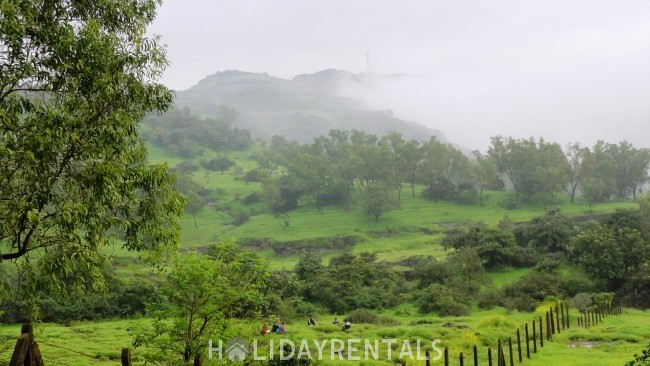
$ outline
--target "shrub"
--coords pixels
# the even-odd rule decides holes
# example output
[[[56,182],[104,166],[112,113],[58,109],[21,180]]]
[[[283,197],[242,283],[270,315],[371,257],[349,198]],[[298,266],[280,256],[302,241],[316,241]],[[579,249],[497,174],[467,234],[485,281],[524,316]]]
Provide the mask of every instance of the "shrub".
[[[503,299],[503,293],[497,289],[493,288],[485,288],[479,292],[478,297],[478,305],[480,309],[488,310],[503,304],[502,297]]]
[[[278,305],[278,310],[277,314],[283,319],[290,319],[300,317],[307,317],[316,313],[316,307],[312,304],[306,301],[300,297],[292,297],[281,301]]]
[[[249,171],[245,174],[244,178],[246,182],[264,182],[267,176],[264,172],[258,169],[254,169]]]
[[[471,311],[470,307],[467,305],[448,298],[444,298],[439,303],[439,315],[444,317],[445,316],[454,316],[456,317],[461,316],[465,316],[470,315]]]
[[[372,324],[382,326],[396,326],[401,324],[398,320],[388,317],[384,316],[380,316],[367,309],[356,309],[349,313],[346,317],[351,323],[366,324]]]
[[[563,297],[564,293],[562,286],[562,277],[546,273],[536,272],[532,272],[520,278],[516,283],[505,286],[503,290],[504,294],[504,306],[509,309],[516,309],[520,311],[532,311],[541,302],[547,298],[552,296],[559,297]]]
[[[232,225],[237,226],[237,227],[248,221],[250,217],[246,212],[240,211],[236,212],[234,216],[232,221]]]
[[[515,210],[519,208],[521,203],[518,197],[514,195],[508,195],[504,200],[499,203],[499,205],[506,209],[511,210]]]
[[[539,272],[551,273],[555,273],[560,266],[561,263],[559,259],[556,255],[551,254],[544,257],[535,265],[534,269]]]
[[[584,312],[590,308],[593,303],[593,295],[590,293],[577,293],[570,301],[571,306],[577,308],[580,312]]]
[[[416,302],[421,313],[427,313],[433,311],[437,311],[440,316],[455,316],[468,315],[470,312],[470,307],[460,301],[461,297],[454,289],[438,284],[431,284],[430,286],[420,291],[417,297]]]
[[[478,327],[485,328],[500,328],[498,327],[513,329],[511,328],[515,328],[520,325],[514,320],[502,315],[493,315],[482,318],[478,323]]]

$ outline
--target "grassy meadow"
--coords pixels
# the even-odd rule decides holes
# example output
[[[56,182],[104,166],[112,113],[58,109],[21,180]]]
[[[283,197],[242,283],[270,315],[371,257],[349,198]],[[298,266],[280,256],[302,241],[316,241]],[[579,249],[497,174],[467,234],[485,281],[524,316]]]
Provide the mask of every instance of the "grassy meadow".
[[[422,351],[430,348],[432,357],[437,355],[430,342],[438,338],[437,348],[449,347],[450,363],[457,366],[459,353],[464,352],[466,364],[471,364],[471,348],[475,345],[479,346],[479,364],[487,364],[487,347],[492,346],[494,356],[498,339],[507,342],[507,337],[512,336],[514,342],[517,327],[521,329],[523,340],[523,326],[539,316],[542,312],[530,313],[509,312],[504,309],[495,309],[488,311],[474,311],[471,317],[454,317],[440,318],[435,313],[423,315],[407,306],[402,306],[397,309],[382,312],[381,315],[393,319],[395,325],[354,324],[351,330],[346,333],[331,324],[332,314],[323,314],[317,317],[318,326],[308,327],[302,319],[287,323],[287,335],[257,335],[262,322],[237,323],[232,334],[244,338],[252,344],[252,339],[258,338],[259,356],[268,356],[270,339],[276,348],[281,338],[291,339],[298,349],[301,339],[307,339],[311,355],[315,357],[319,354],[312,340],[340,339],[347,343],[348,339],[361,339],[358,351],[349,356],[361,356],[361,361],[350,361],[344,352],[344,360],[330,360],[330,342],[325,343],[323,350],[323,360],[315,363],[321,365],[347,365],[351,364],[378,365],[393,365],[402,349],[404,340],[408,339],[412,347],[412,354],[416,356],[416,340],[421,339]],[[577,312],[572,312],[572,327],[554,335],[552,342],[544,341],[544,349],[538,345],[538,353],[534,355],[531,336],[531,360],[526,359],[525,346],[521,345],[525,365],[570,365],[599,366],[622,365],[643,349],[650,338],[650,312],[637,310],[625,310],[623,315],[607,317],[597,326],[587,329],[577,327]],[[87,365],[110,366],[118,365],[121,348],[130,346],[137,331],[148,324],[147,319],[73,323],[69,326],[50,324],[41,324],[36,327],[35,332],[47,365],[83,366]],[[0,365],[8,361],[20,329],[20,325],[0,325]],[[372,344],[378,339],[380,360],[364,361],[364,343],[366,339]],[[132,350],[134,364],[143,366],[146,347]],[[397,339],[397,343],[392,344],[391,360],[386,360],[388,352],[381,339]],[[424,361],[411,360],[407,355],[407,365],[424,365]],[[442,365],[442,360],[434,360],[432,364]],[[216,365],[218,362],[206,362],[206,365]],[[451,323],[451,327],[442,327],[447,323]],[[513,345],[515,357],[518,350]],[[279,355],[277,348],[273,354]]]
[[[591,210],[585,202],[578,198],[572,203],[566,195],[561,195],[546,208],[540,203],[527,203],[513,210],[502,207],[512,192],[487,192],[484,205],[464,205],[447,202],[426,201],[419,193],[422,187],[416,187],[414,197],[406,184],[402,189],[400,208],[383,214],[377,222],[361,209],[359,195],[355,191],[350,208],[329,206],[320,211],[308,203],[285,218],[264,212],[263,203],[242,204],[242,199],[263,189],[261,184],[244,180],[240,171],[232,168],[222,174],[201,168],[191,175],[195,182],[213,191],[210,202],[194,216],[186,213],[181,222],[181,250],[199,250],[226,237],[235,237],[246,245],[254,239],[263,245],[249,246],[266,260],[270,269],[293,269],[303,248],[319,249],[326,264],[330,257],[346,251],[355,254],[365,252],[376,253],[378,260],[400,269],[405,261],[415,256],[431,256],[442,260],[449,253],[440,245],[445,232],[456,224],[468,221],[481,221],[493,226],[506,219],[514,223],[527,221],[545,213],[546,209],[561,208],[564,213],[573,216],[608,213],[617,209],[636,208],[637,204],[630,202],[615,202],[594,205]],[[295,339],[378,339],[441,340],[440,347],[448,346],[454,364],[458,364],[458,353],[463,352],[469,365],[472,345],[480,346],[480,364],[487,364],[486,351],[488,346],[496,347],[497,340],[515,336],[516,329],[535,318],[537,314],[510,312],[500,307],[486,312],[474,306],[471,317],[441,317],[434,313],[422,315],[411,303],[378,313],[393,320],[395,325],[355,324],[350,332],[344,333],[330,323],[334,315],[342,320],[346,314],[328,314],[321,311],[318,317],[319,326],[307,327],[303,319],[288,319],[286,338]],[[602,324],[590,329],[571,328],[558,335],[530,360],[523,360],[527,365],[621,365],[644,347],[650,338],[650,312],[627,309],[623,315],[607,317]],[[138,331],[149,324],[149,319],[118,319],[98,322],[77,322],[67,326],[52,324],[39,324],[36,329],[37,339],[48,366],[119,365],[120,349],[130,346]],[[151,269],[141,264],[138,253],[127,252],[118,246],[104,249],[111,256],[116,273],[119,277],[136,281],[142,276],[156,276]],[[7,365],[21,325],[0,325],[0,365]],[[504,269],[489,273],[495,287],[500,288],[519,279],[532,270],[528,268]],[[155,163],[166,162],[172,167],[183,161],[162,149],[150,146],[150,160]],[[236,333],[248,340],[258,336],[262,321],[237,323]],[[247,170],[255,166],[249,151],[229,154],[239,168]],[[343,236],[355,237],[354,244],[342,247],[329,247],[321,244]],[[233,212],[245,211],[251,218],[240,226],[232,225]],[[143,365],[145,349],[140,348],[133,350],[135,365]],[[358,361],[361,365],[393,365],[395,360]],[[269,339],[278,339],[277,334],[260,338],[263,353],[268,352]],[[353,362],[324,360],[315,363],[325,365],[347,365]],[[206,151],[204,155],[193,160],[195,164],[215,156],[214,152]],[[408,365],[424,365],[424,361],[409,361]],[[393,355],[399,354],[399,345],[394,345]],[[446,323],[451,323],[453,327],[442,327]],[[385,345],[380,354],[386,355]],[[327,345],[324,354],[329,356]],[[443,364],[441,360],[431,363]]]
[[[297,261],[301,248],[310,248],[310,243],[321,243],[340,236],[355,235],[360,239],[354,246],[344,249],[356,254],[363,252],[377,253],[378,260],[396,264],[413,256],[432,256],[439,259],[446,257],[446,252],[440,245],[444,232],[453,225],[468,221],[482,221],[489,225],[495,225],[505,218],[513,222],[523,222],[544,214],[549,209],[560,208],[566,215],[575,216],[608,213],[621,208],[638,208],[636,203],[626,201],[595,204],[590,210],[589,205],[577,197],[573,203],[566,194],[558,195],[553,203],[545,208],[541,202],[523,203],[516,209],[506,209],[502,203],[512,197],[513,192],[485,192],[484,205],[466,205],[450,202],[434,202],[424,199],[420,194],[423,186],[416,186],[414,197],[408,184],[403,185],[398,209],[387,212],[376,223],[372,216],[364,213],[360,203],[359,192],[354,191],[350,208],[339,206],[326,206],[321,211],[308,202],[302,207],[289,213],[288,217],[266,213],[262,202],[249,205],[242,204],[242,199],[256,192],[262,194],[262,184],[246,181],[237,167],[245,171],[257,166],[252,158],[255,148],[248,151],[227,153],[237,166],[222,173],[200,168],[192,174],[192,179],[202,186],[213,191],[213,199],[194,216],[187,212],[181,221],[181,248],[200,248],[226,237],[234,237],[245,243],[253,239],[265,242],[267,246],[254,248],[260,256],[268,260],[271,269],[292,269]],[[181,162],[179,158],[158,147],[149,146],[150,160],[155,163],[166,162],[172,167]],[[238,211],[248,212],[250,219],[240,226],[232,226],[232,214]],[[278,253],[272,249],[274,244],[297,246],[296,250]],[[207,148],[203,155],[191,160],[194,164],[213,157],[217,154]],[[326,261],[331,255],[340,254],[340,249],[325,249],[318,247]]]

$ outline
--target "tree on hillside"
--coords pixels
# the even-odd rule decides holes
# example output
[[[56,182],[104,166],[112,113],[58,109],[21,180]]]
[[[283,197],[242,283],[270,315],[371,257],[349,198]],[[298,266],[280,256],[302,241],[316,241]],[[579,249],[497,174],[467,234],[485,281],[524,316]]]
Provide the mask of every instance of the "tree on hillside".
[[[205,200],[195,192],[191,191],[184,195],[186,200],[186,205],[185,210],[191,214],[192,214],[195,226],[195,228],[199,228],[198,227],[196,219],[196,215],[202,210],[205,205]]]
[[[591,277],[605,281],[611,290],[617,290],[627,281],[645,276],[648,270],[647,265],[650,260],[650,244],[638,230],[625,227],[613,230],[603,225],[599,225],[595,230],[577,235],[574,241],[574,253],[577,257],[580,264]]]
[[[569,249],[568,247],[575,232],[572,218],[565,215],[558,209],[549,211],[543,216],[534,217],[526,227],[526,235],[532,246],[545,252],[550,252],[565,251]]]
[[[565,189],[569,180],[569,175],[571,168],[567,159],[559,144],[555,143],[548,143],[541,139],[537,143],[537,166],[535,171],[536,177],[536,187],[537,193],[541,195],[546,210],[547,206],[547,199],[555,197],[555,195]]]
[[[401,156],[403,157],[405,165],[411,188],[412,197],[415,197],[415,192],[416,174],[420,165],[422,161],[423,151],[419,146],[418,142],[414,140],[410,140],[403,145]]]
[[[484,203],[484,190],[494,187],[497,180],[497,170],[496,163],[493,157],[481,154],[479,151],[473,151],[474,158],[475,158],[472,166],[473,174],[478,190],[479,201],[482,207]]]
[[[567,160],[569,164],[569,184],[568,191],[571,198],[571,202],[573,202],[578,188],[583,178],[585,169],[584,164],[585,156],[590,153],[589,148],[584,148],[578,143],[568,144],[566,151]]]
[[[175,187],[185,199],[186,203],[185,208],[185,212],[192,214],[194,220],[195,228],[197,228],[196,216],[203,208],[206,205],[207,199],[211,192],[192,180],[192,176],[188,174],[178,175],[174,185]]]
[[[146,358],[164,365],[178,365],[192,360],[196,354],[201,354],[210,337],[221,338],[228,329],[233,319],[254,318],[260,316],[263,306],[263,292],[267,273],[259,259],[252,253],[239,251],[235,243],[230,240],[211,248],[210,255],[187,253],[176,259],[160,290],[167,301],[163,303],[150,305],[148,310],[153,316],[152,327],[143,329],[134,342],[135,346],[146,345],[154,352]]]
[[[362,254],[358,256],[343,254],[341,258],[333,257],[328,266],[316,276],[311,279],[309,285],[313,299],[327,308],[334,313],[341,313],[360,308],[379,309],[395,306],[399,300],[399,294],[404,291],[403,280],[394,272],[388,269],[387,264],[376,262],[376,256]]]
[[[616,174],[617,170],[617,164],[611,146],[603,141],[597,141],[597,143],[593,146],[586,162],[587,166],[587,177],[592,185],[596,180],[601,182],[597,184],[602,191],[602,196],[596,202],[601,202],[606,201],[617,194],[617,179]]]
[[[360,191],[362,185],[368,187],[378,182],[382,182],[386,185],[391,185],[395,183],[392,180],[393,163],[389,144],[385,141],[378,141],[376,136],[353,130],[351,134],[351,150],[355,158],[359,159],[358,171],[356,173],[357,178],[356,181]]]
[[[476,249],[472,247],[464,247],[452,253],[447,260],[446,264],[450,269],[451,275],[448,282],[449,286],[461,291],[467,295],[476,295],[481,286],[492,282],[486,274],[480,257]]]
[[[645,232],[650,234],[650,190],[638,198],[639,207],[639,211],[641,216],[642,222]]]
[[[229,158],[224,156],[216,157],[206,161],[201,161],[201,165],[205,168],[209,170],[215,171],[219,171],[223,175],[225,171],[235,165],[235,162]]]
[[[494,161],[497,172],[497,178],[501,190],[505,190],[506,186],[505,177],[508,164],[507,150],[505,144],[503,136],[495,136],[490,138],[491,144],[488,150],[487,155],[491,157]]]
[[[458,251],[464,248],[473,248],[481,259],[483,266],[487,269],[491,269],[506,265],[515,266],[521,265],[527,263],[527,254],[522,249],[516,245],[516,241],[512,231],[489,227],[482,222],[469,222],[451,229],[443,239],[442,244],[447,248],[453,248]]]
[[[408,168],[404,154],[404,148],[405,142],[402,137],[402,135],[396,132],[392,132],[382,138],[382,142],[388,145],[391,157],[391,175],[390,179],[391,183],[398,187],[398,201],[401,200],[402,183],[407,174]]]
[[[90,277],[102,277],[94,266],[104,254],[101,247],[117,244],[117,238],[127,250],[145,250],[175,244],[178,237],[177,218],[182,212],[183,200],[174,190],[165,165],[148,165],[145,146],[137,131],[138,124],[147,112],[165,110],[172,104],[172,95],[166,87],[156,82],[166,65],[165,52],[156,39],[146,37],[147,26],[155,17],[156,0],[120,2],[106,0],[88,1],[3,1],[0,13],[0,261],[22,258],[38,260],[45,251],[58,256],[45,270],[51,274],[50,284],[66,286],[70,270],[84,271],[74,279],[85,282]]]
[[[318,275],[323,270],[322,259],[319,255],[313,252],[309,251],[302,252],[302,254],[297,264],[296,263],[295,271],[299,279],[305,281],[309,281]]]
[[[388,211],[399,207],[399,203],[394,198],[392,194],[392,190],[383,183],[381,182],[377,182],[367,187],[362,196],[364,211],[368,214],[372,214],[376,222],[378,222],[379,217],[384,213]]]

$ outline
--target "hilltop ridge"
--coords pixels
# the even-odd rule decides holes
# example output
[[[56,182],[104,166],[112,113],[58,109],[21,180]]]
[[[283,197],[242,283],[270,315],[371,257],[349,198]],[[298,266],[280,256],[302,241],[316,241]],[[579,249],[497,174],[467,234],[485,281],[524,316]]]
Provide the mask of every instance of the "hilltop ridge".
[[[274,135],[281,135],[300,142],[308,142],[321,135],[326,135],[330,129],[349,130],[355,129],[382,136],[391,131],[398,131],[407,139],[426,140],[435,135],[440,140],[446,141],[441,131],[428,128],[416,122],[401,119],[389,110],[374,110],[366,106],[359,100],[346,96],[341,92],[349,85],[372,88],[374,83],[400,77],[371,74],[356,74],[342,70],[327,69],[315,73],[298,75],[291,79],[283,79],[263,73],[256,73],[234,70],[221,71],[208,76],[189,89],[177,92],[176,107],[188,107],[196,114],[208,116],[217,114],[221,106],[226,105],[240,112],[238,127],[250,130],[254,137],[268,139]]]

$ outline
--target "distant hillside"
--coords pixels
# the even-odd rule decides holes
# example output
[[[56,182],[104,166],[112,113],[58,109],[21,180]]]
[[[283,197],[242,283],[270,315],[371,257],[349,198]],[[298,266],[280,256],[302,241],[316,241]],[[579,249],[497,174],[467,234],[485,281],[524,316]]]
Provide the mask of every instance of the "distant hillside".
[[[229,106],[241,112],[238,127],[250,130],[253,136],[266,139],[274,135],[280,135],[302,142],[310,142],[319,135],[326,135],[330,129],[350,130],[357,129],[382,136],[391,131],[398,131],[407,139],[425,140],[434,135],[440,139],[445,140],[440,131],[427,128],[415,122],[402,120],[393,115],[391,111],[376,111],[365,109],[361,103],[351,98],[340,96],[338,92],[348,83],[366,83],[383,76],[363,74],[359,75],[337,70],[325,70],[312,74],[306,74],[297,76],[291,80],[282,79],[264,74],[251,73],[239,71],[227,71],[219,72],[207,77],[188,90],[177,92],[176,106],[181,107],[188,107],[195,113],[207,116],[215,116],[223,104]]]

